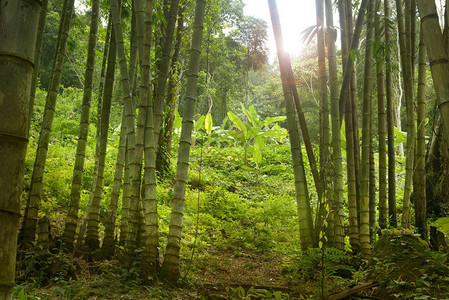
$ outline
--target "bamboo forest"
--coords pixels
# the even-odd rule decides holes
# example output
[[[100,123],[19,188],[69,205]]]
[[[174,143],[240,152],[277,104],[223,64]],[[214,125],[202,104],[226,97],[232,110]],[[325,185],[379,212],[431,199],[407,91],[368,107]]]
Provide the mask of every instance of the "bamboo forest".
[[[0,0],[0,300],[55,299],[392,299],[449,299],[449,0]]]

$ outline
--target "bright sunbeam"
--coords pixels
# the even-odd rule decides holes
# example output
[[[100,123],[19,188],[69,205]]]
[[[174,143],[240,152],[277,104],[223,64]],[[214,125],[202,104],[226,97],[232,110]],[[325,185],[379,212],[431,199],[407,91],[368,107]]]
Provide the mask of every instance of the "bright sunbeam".
[[[278,8],[283,32],[284,44],[285,50],[293,56],[299,54],[304,47],[301,32],[305,29],[315,24],[316,24],[315,1],[311,0],[277,0]],[[272,57],[276,55],[276,48],[271,26],[271,21],[267,1],[265,0],[245,0],[246,5],[245,10],[245,15],[253,16],[264,20],[267,22],[269,35],[268,46]]]

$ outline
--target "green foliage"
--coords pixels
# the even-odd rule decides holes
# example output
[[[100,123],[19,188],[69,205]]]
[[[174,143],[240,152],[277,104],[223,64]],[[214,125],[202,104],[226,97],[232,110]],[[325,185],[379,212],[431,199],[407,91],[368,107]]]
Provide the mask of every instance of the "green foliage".
[[[445,235],[448,235],[449,231],[449,217],[443,217],[438,219],[434,222],[435,226],[439,228],[441,231],[445,233]]]
[[[236,115],[229,110],[228,115],[229,119],[240,132],[234,131],[228,131],[227,134],[245,146],[245,166],[247,161],[246,152],[246,148],[252,144],[253,160],[259,165],[262,161],[262,150],[265,146],[266,141],[270,140],[275,142],[277,141],[284,142],[287,134],[286,130],[281,128],[277,125],[270,127],[270,124],[282,121],[286,119],[286,117],[268,117],[263,120],[260,119],[255,109],[252,105],[247,109],[241,104],[242,111],[250,122],[244,122]]]
[[[432,251],[428,248],[427,243],[421,240],[409,230],[400,230],[394,229],[389,231],[384,232],[373,250],[373,257],[368,270],[369,276],[381,283],[381,288],[386,294],[391,295],[399,299],[440,299],[449,292],[449,279],[447,275],[449,271],[449,264],[447,253],[437,252]]]
[[[292,259],[285,262],[285,266],[289,273],[290,280],[316,280],[323,276],[327,279],[331,277],[340,277],[354,273],[356,268],[352,264],[353,257],[350,253],[334,248],[326,248],[322,249],[316,248],[311,248],[304,251],[300,251],[295,254]],[[319,269],[324,274],[320,274]],[[324,265],[322,264],[322,260],[324,261]]]

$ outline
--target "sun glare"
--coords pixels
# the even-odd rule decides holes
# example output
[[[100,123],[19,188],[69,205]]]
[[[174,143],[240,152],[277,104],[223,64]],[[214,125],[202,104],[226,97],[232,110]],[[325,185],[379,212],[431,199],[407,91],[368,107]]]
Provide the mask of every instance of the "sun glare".
[[[315,1],[311,0],[278,0],[277,3],[282,26],[285,50],[292,56],[297,55],[304,49],[301,32],[316,23],[315,10]],[[268,46],[270,50],[270,56],[276,56],[276,48],[271,27],[271,21],[267,1],[265,0],[245,0],[246,5],[245,10],[245,14],[263,19],[267,22],[269,37]]]

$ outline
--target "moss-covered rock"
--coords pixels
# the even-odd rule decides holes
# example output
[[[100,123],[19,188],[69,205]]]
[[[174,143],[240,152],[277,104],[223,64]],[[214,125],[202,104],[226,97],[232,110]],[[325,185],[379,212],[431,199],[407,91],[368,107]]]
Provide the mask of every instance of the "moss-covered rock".
[[[411,231],[402,229],[395,229],[391,230],[385,230],[373,249],[372,256],[369,262],[368,273],[368,277],[372,280],[379,281],[381,285],[377,291],[376,296],[386,299],[440,299],[439,296],[448,294],[449,272],[447,254],[430,250],[428,244]],[[428,298],[414,298],[423,296]]]
[[[421,267],[429,257],[429,247],[427,243],[421,239],[415,234],[409,230],[402,230],[395,229],[391,230],[384,230],[381,236],[373,249],[372,257],[370,261],[370,265],[373,266],[379,263],[383,265],[394,263],[396,267],[394,272],[389,274],[392,280],[403,279],[413,280],[420,275],[416,273],[416,269]]]

